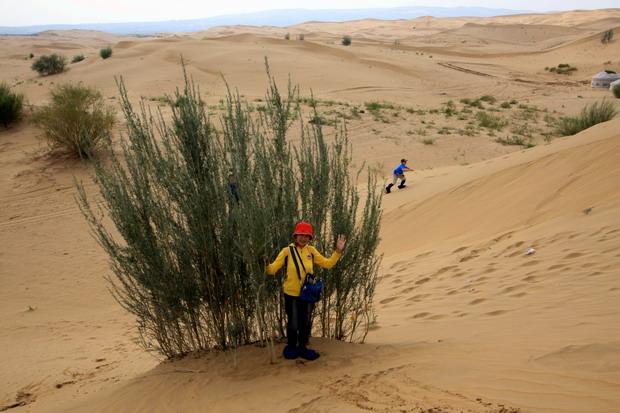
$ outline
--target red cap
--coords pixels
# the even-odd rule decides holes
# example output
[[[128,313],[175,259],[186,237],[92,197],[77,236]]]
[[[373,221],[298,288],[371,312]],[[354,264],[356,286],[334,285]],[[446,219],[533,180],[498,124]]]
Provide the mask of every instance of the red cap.
[[[313,237],[313,228],[311,224],[307,222],[303,221],[300,221],[300,222],[296,224],[293,236],[300,235],[306,235],[310,236],[311,240]]]

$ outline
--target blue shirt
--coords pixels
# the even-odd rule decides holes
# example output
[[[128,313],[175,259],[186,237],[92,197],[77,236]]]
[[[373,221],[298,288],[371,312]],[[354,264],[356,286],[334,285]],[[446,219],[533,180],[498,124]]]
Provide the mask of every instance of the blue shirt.
[[[403,175],[404,173],[404,169],[409,169],[407,165],[401,164],[399,166],[394,169],[393,173],[396,175]]]

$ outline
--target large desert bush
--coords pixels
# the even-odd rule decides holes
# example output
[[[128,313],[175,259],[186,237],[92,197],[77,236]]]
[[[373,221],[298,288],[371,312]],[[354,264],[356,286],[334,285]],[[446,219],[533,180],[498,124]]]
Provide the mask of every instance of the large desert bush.
[[[261,256],[275,257],[279,249],[291,242],[291,229],[300,218],[315,224],[315,245],[328,255],[333,249],[337,234],[346,234],[348,238],[346,250],[340,262],[330,271],[316,270],[325,282],[324,294],[315,311],[314,335],[344,340],[363,340],[374,318],[372,305],[379,259],[375,251],[379,240],[380,196],[373,179],[369,177],[367,194],[361,197],[351,170],[351,151],[344,126],[330,142],[324,138],[321,123],[307,124],[298,116],[300,134],[295,145],[291,144],[290,127],[299,109],[296,89],[289,84],[288,93],[282,95],[270,75],[264,111],[254,111],[235,93],[229,93],[224,114],[219,120],[207,116],[196,85],[186,77],[184,86],[170,101],[171,120],[153,115],[144,103],[136,110],[130,102],[124,83],[120,82],[121,101],[128,127],[121,158],[111,152],[108,165],[98,164],[96,171],[104,214],[90,204],[89,197],[80,187],[81,206],[99,241],[110,257],[114,275],[109,278],[112,292],[122,306],[136,316],[138,330],[146,348],[170,357],[201,349],[215,348],[226,349],[257,342],[268,344],[274,358],[273,341],[284,335],[285,325],[280,278],[265,276]],[[113,222],[115,229],[108,228],[104,222]]]
[[[102,143],[110,137],[111,129],[114,123],[114,111],[106,105],[100,92],[95,89],[79,84],[61,84],[51,90],[51,101],[49,105],[41,107],[33,116],[34,123],[41,128],[51,148],[69,152],[81,158],[91,158]]]
[[[66,59],[64,56],[57,54],[52,54],[50,55],[45,55],[41,56],[34,61],[31,68],[39,73],[39,74],[44,76],[64,72],[66,64]]]
[[[562,136],[566,136],[573,135],[579,132],[597,124],[603,122],[610,120],[616,116],[618,112],[616,105],[611,101],[603,100],[594,103],[591,105],[584,107],[579,115],[574,117],[564,117],[559,120],[557,128],[557,133]]]
[[[23,107],[23,101],[24,99],[23,95],[12,92],[8,84],[2,82],[0,85],[0,123],[6,128],[12,123],[17,121],[21,118]]]

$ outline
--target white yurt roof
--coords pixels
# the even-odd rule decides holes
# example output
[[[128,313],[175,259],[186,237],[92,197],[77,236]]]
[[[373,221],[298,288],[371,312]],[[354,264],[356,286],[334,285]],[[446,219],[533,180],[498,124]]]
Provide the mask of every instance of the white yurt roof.
[[[616,73],[608,73],[604,71],[601,71],[593,76],[593,80],[611,80],[620,79],[620,75]]]

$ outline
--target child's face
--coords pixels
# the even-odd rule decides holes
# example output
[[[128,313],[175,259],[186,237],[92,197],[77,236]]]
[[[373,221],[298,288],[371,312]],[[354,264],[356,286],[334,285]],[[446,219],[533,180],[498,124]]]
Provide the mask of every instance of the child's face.
[[[295,242],[301,246],[304,246],[310,242],[311,236],[299,234],[295,236]]]

